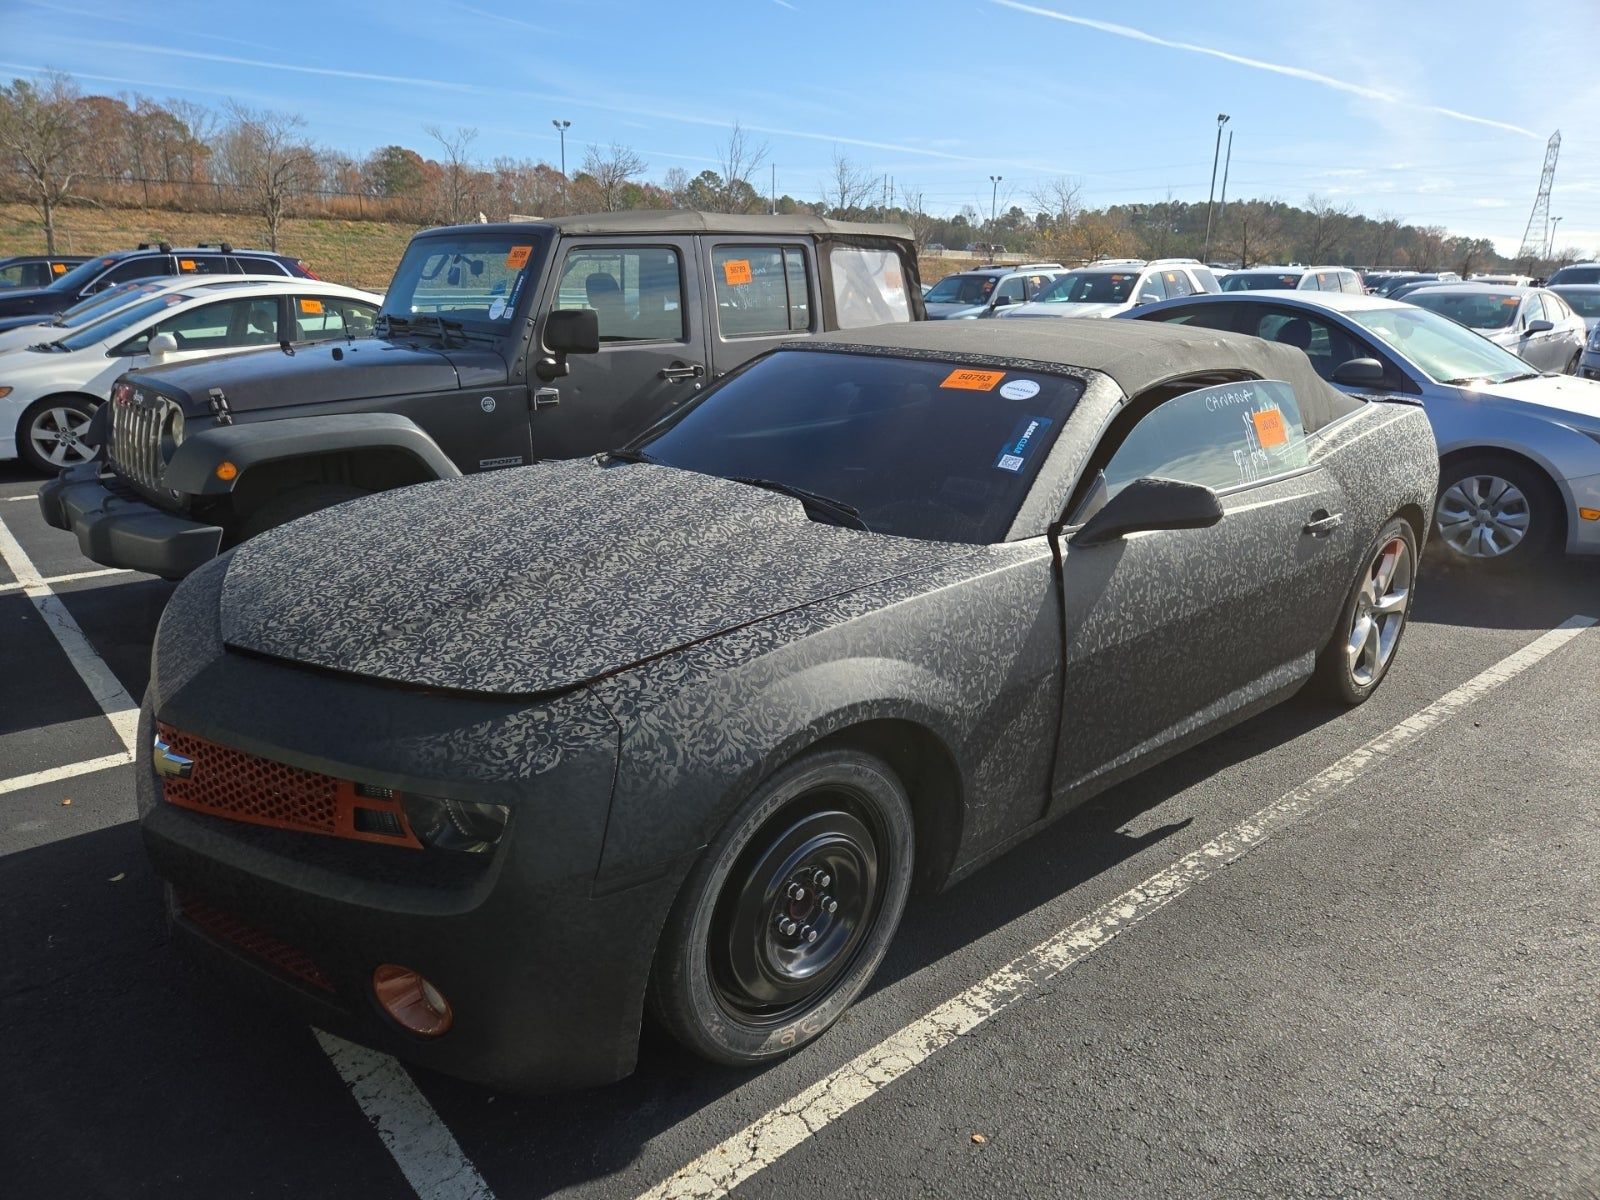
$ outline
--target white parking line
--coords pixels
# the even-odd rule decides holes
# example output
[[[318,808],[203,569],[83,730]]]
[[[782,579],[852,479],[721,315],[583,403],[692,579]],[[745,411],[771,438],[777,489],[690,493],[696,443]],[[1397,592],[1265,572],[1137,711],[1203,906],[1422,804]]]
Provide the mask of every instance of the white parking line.
[[[495,1200],[491,1192],[441,1120],[401,1066],[389,1055],[357,1047],[316,1030],[318,1039],[421,1200]],[[4,523],[0,519],[0,557],[44,619],[129,752],[57,769],[53,779],[86,772],[95,763],[114,765],[131,760],[137,738],[138,707],[87,640],[82,631]],[[32,781],[18,786],[49,782],[49,771],[20,778]],[[0,791],[16,790],[0,783]]]
[[[55,576],[42,578],[37,582],[50,586],[87,579],[107,576],[134,573],[125,569],[106,568],[94,570],[76,572]],[[0,594],[25,588],[25,584],[19,582],[0,585]]]
[[[34,500],[38,499],[38,493],[15,496],[0,497],[0,502],[16,502]]]
[[[132,753],[126,752],[110,755],[0,780],[0,795],[97,772],[130,763],[133,759]]]
[[[418,1196],[425,1200],[494,1200],[494,1194],[402,1067],[391,1057],[316,1029],[316,1037]]]
[[[910,1072],[937,1051],[972,1032],[985,1021],[1239,859],[1271,836],[1308,815],[1346,786],[1476,700],[1548,656],[1596,622],[1595,617],[1575,616],[1353,751],[1278,800],[1066,928],[878,1044],[716,1146],[640,1196],[639,1200],[705,1200],[726,1195],[855,1107]]]
[[[137,735],[138,707],[93,648],[70,613],[40,575],[32,562],[4,523],[0,521],[0,557],[49,627],[130,754],[134,751]]]

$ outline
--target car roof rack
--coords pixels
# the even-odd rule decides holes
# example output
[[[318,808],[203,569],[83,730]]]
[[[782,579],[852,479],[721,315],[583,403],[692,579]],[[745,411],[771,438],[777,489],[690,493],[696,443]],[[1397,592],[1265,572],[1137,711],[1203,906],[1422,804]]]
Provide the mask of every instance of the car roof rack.
[[[158,242],[142,242],[138,244],[137,250],[156,250],[162,252],[171,252],[172,248],[171,244],[164,241]]]
[[[1143,266],[1148,265],[1146,260],[1134,258],[1104,258],[1095,260],[1088,265],[1094,267],[1125,266]]]
[[[216,243],[197,243],[195,249],[215,249],[223,253],[232,253],[234,249],[230,242],[223,241]]]

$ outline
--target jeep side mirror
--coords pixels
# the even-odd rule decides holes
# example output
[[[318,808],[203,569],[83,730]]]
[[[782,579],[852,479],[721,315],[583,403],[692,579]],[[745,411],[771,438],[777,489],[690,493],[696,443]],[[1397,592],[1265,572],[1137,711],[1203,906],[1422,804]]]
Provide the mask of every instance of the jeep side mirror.
[[[1345,361],[1335,368],[1332,378],[1334,382],[1353,387],[1377,387],[1383,384],[1385,377],[1384,367],[1378,359],[1363,357]]]
[[[148,342],[147,351],[152,362],[160,362],[166,357],[177,352],[178,348],[176,337],[171,332],[164,332],[153,335]]]
[[[591,308],[554,310],[546,317],[543,339],[547,354],[539,359],[534,370],[540,378],[548,382],[566,375],[570,371],[565,356],[576,353],[583,354],[597,353],[599,349],[599,313]]]
[[[1129,483],[1093,515],[1072,538],[1072,545],[1091,546],[1120,538],[1126,534],[1152,530],[1200,528],[1214,525],[1222,519],[1223,511],[1219,498],[1212,489],[1200,485],[1153,478],[1142,478]]]

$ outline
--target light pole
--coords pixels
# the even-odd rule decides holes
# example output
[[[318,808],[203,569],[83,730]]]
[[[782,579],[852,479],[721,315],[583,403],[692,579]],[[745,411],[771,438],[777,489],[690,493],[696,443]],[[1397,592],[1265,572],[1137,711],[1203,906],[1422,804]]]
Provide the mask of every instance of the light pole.
[[[1216,176],[1221,149],[1221,138],[1223,126],[1230,120],[1229,114],[1217,114],[1217,130],[1210,190],[1208,194],[1208,208],[1207,225],[1203,252],[1201,257],[1203,261],[1209,261],[1209,247],[1212,228],[1212,207],[1215,195]]]
[[[565,185],[566,171],[564,141],[565,133],[571,124],[571,120],[552,119],[552,125],[557,128],[560,139],[560,156],[561,172],[563,176],[563,188]]]
[[[996,219],[997,203],[997,195],[998,183],[1002,181],[1003,177],[999,175],[989,175],[992,184],[991,205],[991,234],[993,234]]]
[[[1563,217],[1551,217],[1550,234],[1547,240],[1546,252],[1545,257],[1550,260],[1553,256],[1556,230]]]

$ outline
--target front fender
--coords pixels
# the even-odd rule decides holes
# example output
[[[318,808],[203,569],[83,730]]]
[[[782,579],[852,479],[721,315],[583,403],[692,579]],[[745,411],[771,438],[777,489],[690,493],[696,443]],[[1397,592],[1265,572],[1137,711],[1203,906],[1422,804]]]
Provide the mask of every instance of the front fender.
[[[165,486],[189,495],[212,495],[230,493],[238,480],[252,467],[276,461],[367,449],[395,449],[407,454],[438,479],[459,477],[462,473],[427,433],[403,415],[388,413],[357,413],[338,415],[297,417],[209,428],[186,439],[176,450],[164,473]],[[224,461],[232,462],[238,470],[226,480],[219,478],[215,468]]]

